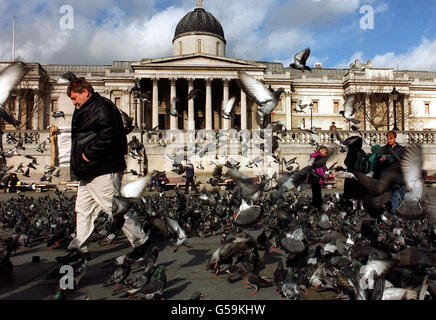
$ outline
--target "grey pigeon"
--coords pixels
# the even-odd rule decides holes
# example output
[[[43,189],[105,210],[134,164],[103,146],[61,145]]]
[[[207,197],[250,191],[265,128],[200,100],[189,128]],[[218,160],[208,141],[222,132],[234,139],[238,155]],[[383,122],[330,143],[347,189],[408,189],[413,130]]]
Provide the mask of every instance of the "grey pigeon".
[[[64,112],[62,111],[56,111],[52,113],[52,117],[56,119],[57,118],[61,118],[59,117],[65,118]]]
[[[1,71],[0,72],[0,116],[7,122],[13,125],[18,130],[21,123],[11,115],[5,108],[5,104],[8,99],[10,94],[15,87],[19,84],[24,77],[27,72],[26,66],[22,63],[13,63]]]
[[[344,110],[339,112],[346,120],[346,122],[350,121],[355,124],[359,124],[360,122],[359,120],[354,118],[354,115],[357,110],[362,106],[362,103],[355,103],[355,96],[353,95],[349,95],[351,96],[348,96],[344,104]]]
[[[237,71],[238,74],[242,90],[246,93],[248,97],[258,105],[257,116],[257,122],[263,129],[265,125],[265,119],[277,106],[280,96],[284,92],[284,88],[280,88],[274,91],[272,91],[260,81],[256,79],[247,73],[243,71]]]
[[[294,55],[294,62],[289,66],[294,69],[301,70],[303,73],[305,69],[309,71],[312,72],[310,67],[306,66],[306,63],[308,58],[310,54],[310,48],[307,48],[303,50]]]
[[[74,80],[77,80],[78,78],[73,72],[69,71],[65,73],[58,78],[57,83],[61,84],[62,83],[69,83]]]

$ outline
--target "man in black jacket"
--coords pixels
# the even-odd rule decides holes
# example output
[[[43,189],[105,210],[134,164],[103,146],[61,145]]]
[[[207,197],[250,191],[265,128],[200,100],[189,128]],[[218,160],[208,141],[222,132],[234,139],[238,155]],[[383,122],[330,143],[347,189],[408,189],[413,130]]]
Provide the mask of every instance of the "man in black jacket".
[[[387,144],[384,146],[378,149],[377,154],[374,161],[374,179],[380,179],[384,171],[395,163],[400,162],[405,152],[405,147],[396,142],[397,135],[395,131],[392,130],[387,133]],[[395,184],[393,194],[391,200],[391,213],[395,213],[399,206],[399,196],[402,202],[405,198],[406,188],[403,179],[402,173],[395,178],[394,182]]]
[[[126,164],[124,157],[127,153],[127,140],[120,112],[112,102],[96,93],[91,85],[84,78],[74,80],[68,85],[67,93],[76,108],[73,115],[72,121],[70,162],[72,179],[79,179],[79,184],[75,206],[77,217],[76,221],[77,233],[76,238],[72,240],[68,248],[86,255],[88,251],[86,243],[94,228],[94,222],[101,210],[112,216],[112,200],[115,195],[120,195],[121,180]],[[123,231],[134,248],[128,257],[132,259],[137,259],[141,257],[149,244],[148,238],[133,215],[128,213],[124,215]]]

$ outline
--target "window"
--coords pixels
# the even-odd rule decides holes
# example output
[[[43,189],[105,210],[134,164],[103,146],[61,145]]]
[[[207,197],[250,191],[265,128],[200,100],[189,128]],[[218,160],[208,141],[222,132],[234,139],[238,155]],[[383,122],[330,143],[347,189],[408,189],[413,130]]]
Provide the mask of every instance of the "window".
[[[312,101],[313,105],[313,113],[318,113],[318,100],[314,100]]]
[[[121,106],[121,97],[115,97],[115,104],[119,109]]]
[[[427,101],[423,103],[425,103],[425,115],[429,115],[430,113],[430,103],[431,102]]]
[[[179,54],[182,55],[183,54],[183,50],[182,41],[179,41]]]
[[[201,53],[201,39],[198,39],[197,42],[197,52],[200,53]]]
[[[16,95],[12,94],[8,105],[9,112],[14,113],[15,113],[16,109],[16,102],[17,100]]]
[[[58,100],[56,99],[52,99],[51,102],[51,111],[54,112],[58,111]]]
[[[216,44],[216,55],[219,56],[220,54],[220,44],[218,41]]]
[[[333,104],[333,108],[334,110],[333,109],[334,114],[339,114],[339,101],[334,101]]]

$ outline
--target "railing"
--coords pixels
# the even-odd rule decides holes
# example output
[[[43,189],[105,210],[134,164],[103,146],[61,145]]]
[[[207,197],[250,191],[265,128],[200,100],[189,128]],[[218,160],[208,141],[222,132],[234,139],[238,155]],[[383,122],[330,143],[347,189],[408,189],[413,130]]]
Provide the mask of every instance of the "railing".
[[[180,142],[201,143],[223,140],[230,144],[236,144],[240,142],[242,137],[247,140],[250,139],[251,143],[261,143],[265,141],[260,136],[260,130],[253,130],[237,131],[233,129],[214,131],[198,130],[193,132],[189,132],[162,130],[151,132],[144,131],[142,139],[140,139],[141,131],[134,131],[131,135],[137,135],[139,140],[143,141],[144,145],[171,144],[177,140],[181,132],[184,136]],[[333,143],[337,140],[336,133],[341,140],[344,140],[351,136],[360,135],[365,144],[378,144],[382,145],[387,143],[386,135],[388,131],[362,131],[358,132],[341,130],[337,131],[319,131],[318,135],[314,135],[309,133],[298,130],[289,130],[284,133],[280,132],[272,134],[279,137],[279,144],[309,144],[312,139],[321,144],[326,144]],[[49,143],[48,139],[50,134],[48,130],[27,130],[17,131],[9,130],[2,133],[2,146],[7,149],[17,145],[17,141],[22,140],[24,145],[33,145],[35,146],[47,139],[47,147],[49,147]],[[403,144],[415,143],[424,144],[436,144],[436,131],[397,131],[398,141]],[[15,139],[9,139],[12,135]]]
[[[342,141],[351,136],[360,135],[365,144],[371,145],[378,144],[382,145],[387,143],[387,131],[359,131],[361,132],[339,130],[341,131],[331,131],[327,130],[318,132],[318,136],[310,133],[297,130],[289,130],[284,133],[280,132],[272,134],[280,138],[279,142],[282,144],[309,144],[313,138],[318,144],[325,144],[334,143],[338,136]],[[241,135],[251,139],[251,142],[260,143],[264,141],[259,135],[260,130],[236,131],[237,130],[223,131],[207,131],[200,130],[192,133],[182,132],[177,133],[163,130],[164,131],[158,131],[144,135],[144,144],[166,144],[175,142],[178,134],[182,133],[184,136],[181,141],[186,141],[198,143],[222,139],[224,134],[228,143],[239,143]],[[403,144],[415,143],[426,144],[436,144],[436,131],[398,131],[397,134],[398,141]]]

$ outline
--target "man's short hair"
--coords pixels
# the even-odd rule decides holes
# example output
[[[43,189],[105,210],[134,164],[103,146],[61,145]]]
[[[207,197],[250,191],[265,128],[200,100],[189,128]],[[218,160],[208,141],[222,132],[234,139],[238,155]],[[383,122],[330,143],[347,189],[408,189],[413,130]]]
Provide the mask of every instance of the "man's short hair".
[[[335,124],[335,122],[332,122],[332,124]]]
[[[67,91],[67,95],[70,96],[71,92],[79,93],[83,93],[83,90],[86,89],[91,95],[94,94],[94,89],[90,83],[84,78],[77,78],[79,79],[72,80],[68,86]]]
[[[397,135],[396,131],[392,130],[391,130],[387,132],[387,136],[394,136],[396,139]]]

